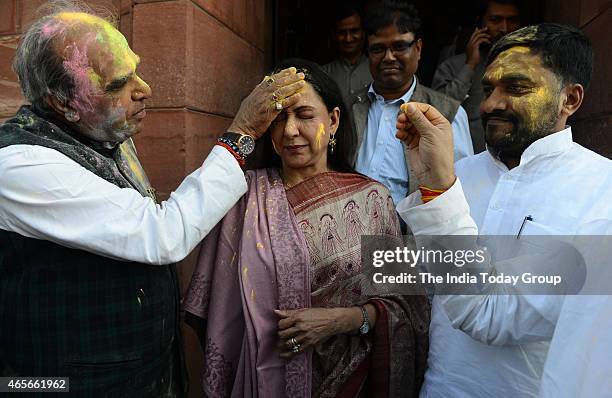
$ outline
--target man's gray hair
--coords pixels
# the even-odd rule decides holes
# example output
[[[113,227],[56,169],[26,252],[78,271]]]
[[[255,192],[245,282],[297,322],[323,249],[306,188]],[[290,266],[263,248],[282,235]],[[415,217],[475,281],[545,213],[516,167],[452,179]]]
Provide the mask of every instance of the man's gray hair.
[[[109,8],[94,8],[79,0],[54,0],[41,7],[37,12],[39,17],[24,33],[18,46],[12,66],[14,72],[18,75],[21,88],[26,100],[31,103],[34,108],[43,111],[48,111],[49,107],[44,99],[48,96],[52,96],[65,105],[74,97],[75,83],[73,77],[64,67],[62,56],[58,54],[54,46],[59,40],[63,40],[65,30],[61,28],[61,23],[57,18],[58,14],[66,12],[84,12],[101,18],[117,27],[117,19]]]

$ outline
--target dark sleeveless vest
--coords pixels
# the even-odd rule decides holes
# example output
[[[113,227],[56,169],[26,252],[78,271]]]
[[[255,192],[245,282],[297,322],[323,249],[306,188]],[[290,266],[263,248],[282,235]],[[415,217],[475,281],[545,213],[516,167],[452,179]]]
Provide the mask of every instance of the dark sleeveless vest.
[[[179,290],[174,266],[158,266],[119,261],[45,241],[25,237],[13,232],[0,230],[0,370],[3,376],[61,376],[70,378],[70,391],[74,396],[119,397],[127,396],[158,397],[181,395],[185,390],[185,374],[180,350],[179,309]],[[52,123],[38,116],[27,107],[22,107],[14,118],[0,126],[0,148],[18,144],[37,145],[57,150],[91,172],[119,187],[137,189],[142,195],[154,198],[153,191],[138,160],[131,139],[112,150],[95,149],[95,144],[79,138],[57,122]]]

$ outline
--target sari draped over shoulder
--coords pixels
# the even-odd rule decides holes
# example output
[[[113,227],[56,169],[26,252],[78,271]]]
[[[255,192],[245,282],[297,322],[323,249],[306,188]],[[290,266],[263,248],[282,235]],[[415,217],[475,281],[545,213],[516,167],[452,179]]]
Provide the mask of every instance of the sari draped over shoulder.
[[[403,397],[418,396],[425,369],[428,344],[429,304],[424,296],[387,295],[379,297],[366,297],[360,293],[366,276],[361,271],[360,237],[364,234],[384,234],[399,236],[397,217],[389,192],[384,186],[362,175],[331,172],[319,174],[286,191],[276,169],[247,171],[248,192],[204,240],[196,268],[184,304],[185,310],[206,321],[204,359],[203,389],[207,396],[224,397]],[[289,360],[279,358],[277,327],[279,318],[274,314],[273,309],[295,309],[311,307],[348,307],[362,305],[368,302],[376,306],[378,317],[374,330],[366,335],[335,335]]]

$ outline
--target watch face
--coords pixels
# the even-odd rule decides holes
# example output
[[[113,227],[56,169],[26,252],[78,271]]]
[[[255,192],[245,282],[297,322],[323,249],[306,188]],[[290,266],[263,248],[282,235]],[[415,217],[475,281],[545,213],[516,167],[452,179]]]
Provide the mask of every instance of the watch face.
[[[245,156],[250,154],[254,151],[255,145],[255,141],[252,136],[247,135],[243,135],[238,141],[238,145],[240,149],[240,150]]]

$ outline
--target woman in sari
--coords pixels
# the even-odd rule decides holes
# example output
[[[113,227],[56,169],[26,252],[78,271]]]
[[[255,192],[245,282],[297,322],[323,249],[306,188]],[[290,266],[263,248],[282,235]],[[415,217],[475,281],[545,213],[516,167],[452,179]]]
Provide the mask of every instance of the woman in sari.
[[[198,332],[204,353],[203,389],[206,396],[217,397],[381,397],[418,396],[425,369],[428,346],[429,306],[425,297],[390,295],[367,297],[361,292],[367,278],[361,264],[360,235],[372,233],[400,236],[398,224],[389,191],[381,184],[353,172],[347,161],[353,136],[338,87],[317,64],[301,60],[289,60],[279,67],[292,66],[305,73],[306,86],[296,104],[286,109],[274,120],[265,138],[269,151],[267,168],[247,172],[248,192],[205,239],[184,304],[188,322]]]

